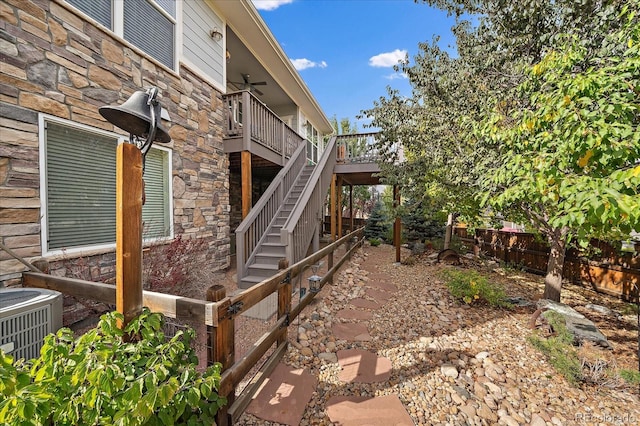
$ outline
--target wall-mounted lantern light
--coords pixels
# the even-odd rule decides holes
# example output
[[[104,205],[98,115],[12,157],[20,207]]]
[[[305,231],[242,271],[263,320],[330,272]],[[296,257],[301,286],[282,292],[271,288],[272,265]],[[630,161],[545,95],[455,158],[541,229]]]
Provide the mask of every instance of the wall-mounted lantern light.
[[[215,28],[210,32],[210,37],[217,42],[218,42],[223,39],[223,34],[217,27],[213,27]]]

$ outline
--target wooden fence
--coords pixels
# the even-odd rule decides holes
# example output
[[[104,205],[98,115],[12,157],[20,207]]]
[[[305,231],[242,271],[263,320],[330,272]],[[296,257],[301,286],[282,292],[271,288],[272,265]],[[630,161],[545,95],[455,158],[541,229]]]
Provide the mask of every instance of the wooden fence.
[[[567,250],[563,272],[563,277],[568,281],[588,286],[598,291],[619,297],[627,301],[632,302],[636,300],[640,283],[640,252],[637,243],[633,253],[621,253],[604,241],[592,240],[591,247],[600,253],[589,258],[582,257],[575,248],[571,248]],[[454,233],[460,240],[469,245],[478,245],[481,251],[488,255],[506,263],[521,267],[527,271],[539,274],[546,274],[547,264],[550,249],[546,243],[538,240],[533,233],[511,232],[486,229],[477,229],[474,235],[469,235],[465,227],[455,227]]]
[[[292,284],[297,276],[324,258],[327,262],[327,271],[318,284],[320,288],[327,282],[333,282],[333,275],[364,241],[363,234],[364,228],[360,228],[310,256],[256,285],[233,296],[226,296],[223,286],[213,286],[207,294],[207,301],[145,291],[143,295],[143,305],[155,312],[160,312],[170,318],[202,324],[207,328],[207,363],[221,362],[222,372],[219,394],[227,398],[228,404],[220,410],[216,418],[217,426],[232,425],[241,416],[259,387],[285,353],[287,348],[287,328],[292,322],[313,299],[317,293],[308,292],[292,307]],[[250,350],[239,359],[235,360],[235,328],[234,319],[269,296],[274,293],[278,295],[277,321],[253,345]],[[116,286],[32,272],[23,272],[23,283],[25,287],[47,288],[78,297],[82,297],[106,303],[115,304]],[[236,397],[236,388],[245,377],[275,343],[276,349],[241,393]],[[339,260],[334,259],[336,252],[342,246],[346,247],[345,252]]]

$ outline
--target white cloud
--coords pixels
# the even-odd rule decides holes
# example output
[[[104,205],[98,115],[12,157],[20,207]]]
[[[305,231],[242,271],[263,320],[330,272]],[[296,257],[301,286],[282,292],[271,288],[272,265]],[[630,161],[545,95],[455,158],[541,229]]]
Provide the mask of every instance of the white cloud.
[[[309,68],[316,68],[314,67],[322,68],[326,68],[328,64],[324,61],[319,62],[315,62],[305,58],[300,59],[291,59],[291,61],[294,66],[296,70],[300,71]]]
[[[283,5],[288,4],[293,2],[295,0],[252,0],[255,7],[259,10],[264,10],[269,11],[274,10]]]
[[[369,65],[373,67],[391,67],[398,64],[398,62],[403,61],[407,54],[407,50],[397,49],[391,52],[382,53],[372,57],[369,60]]]
[[[407,74],[403,73],[395,73],[385,76],[386,79],[391,80],[402,79],[406,79],[408,78]]]

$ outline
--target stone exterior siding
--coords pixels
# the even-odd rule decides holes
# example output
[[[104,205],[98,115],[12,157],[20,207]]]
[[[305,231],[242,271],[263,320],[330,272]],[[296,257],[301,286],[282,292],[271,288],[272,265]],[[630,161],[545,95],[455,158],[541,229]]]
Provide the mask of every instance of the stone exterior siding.
[[[229,267],[230,230],[229,225],[230,207],[228,169],[228,159],[223,150],[223,108],[222,93],[183,66],[178,74],[159,64],[125,41],[84,19],[65,4],[54,0],[0,0],[0,51],[2,55],[0,78],[0,242],[28,261],[41,257],[41,218],[38,113],[44,113],[101,129],[123,133],[102,118],[98,112],[99,106],[121,104],[135,91],[154,86],[159,87],[161,104],[169,113],[172,123],[165,123],[171,136],[174,221],[174,233],[189,238],[205,238],[209,246],[201,268],[215,271]],[[82,277],[97,281],[107,281],[114,276],[115,268],[114,252],[84,253],[81,260],[87,264]],[[27,268],[0,249],[0,286],[19,284],[20,273]],[[51,274],[68,275],[78,266],[79,257],[50,258]]]

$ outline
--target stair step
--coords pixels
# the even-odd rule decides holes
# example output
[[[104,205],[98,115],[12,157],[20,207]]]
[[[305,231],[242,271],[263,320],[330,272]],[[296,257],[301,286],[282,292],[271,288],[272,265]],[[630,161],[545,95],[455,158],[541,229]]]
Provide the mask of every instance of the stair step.
[[[268,253],[279,254],[283,257],[286,253],[286,246],[279,243],[273,243],[265,242],[260,245],[259,253]]]
[[[278,266],[276,262],[276,264],[266,263],[254,263],[248,266],[249,270],[261,269],[268,270],[272,271],[272,274],[276,273],[274,272],[273,271],[278,271]]]
[[[260,264],[261,266],[254,265],[249,265],[248,269],[251,276],[260,277],[263,279],[271,277],[279,272],[277,265]]]
[[[269,233],[266,235],[265,242],[274,243],[280,243],[281,241],[281,236],[279,232],[277,233]]]
[[[249,288],[256,284],[260,283],[266,279],[265,277],[261,277],[249,275],[245,277],[240,280],[239,286],[244,289]]]
[[[267,252],[263,253],[256,253],[255,258],[255,260],[256,264],[263,263],[271,263],[278,264],[280,260],[284,258],[285,256],[281,254],[275,253],[270,253]]]

